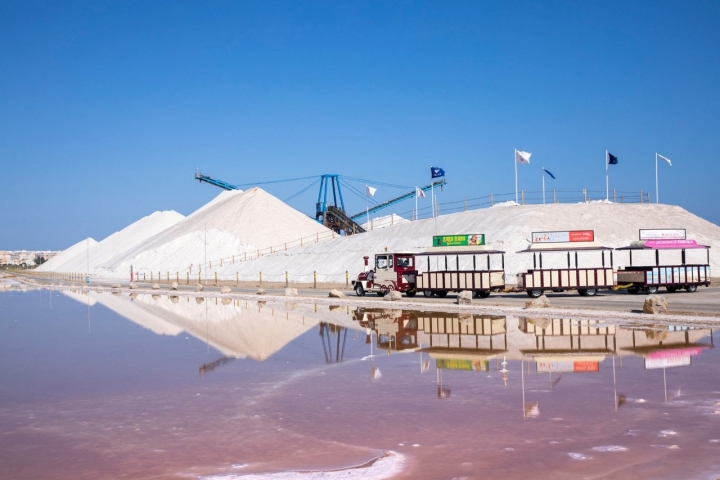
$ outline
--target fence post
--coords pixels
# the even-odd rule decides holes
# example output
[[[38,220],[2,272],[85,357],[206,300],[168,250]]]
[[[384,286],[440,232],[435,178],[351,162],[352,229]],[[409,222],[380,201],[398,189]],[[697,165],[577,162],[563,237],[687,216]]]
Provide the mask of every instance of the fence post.
[[[647,203],[649,204],[651,203],[650,198],[650,194],[648,191],[647,196]]]
[[[494,206],[494,200],[492,192],[490,195],[490,202],[491,206]]]
[[[151,270],[151,282],[153,282],[153,273]]]
[[[313,288],[317,289],[317,278],[316,271],[313,272],[314,282],[314,286]]]
[[[345,274],[346,278],[346,287],[350,286],[349,285],[349,274],[347,270],[346,270]]]
[[[169,280],[169,271],[166,271],[166,283],[170,283]]]
[[[525,205],[524,190],[521,190],[521,204],[524,205]]]
[[[467,201],[468,200],[464,199],[464,211],[467,211]]]
[[[186,285],[189,285],[189,277],[190,273],[188,272],[186,272]]]
[[[288,273],[289,272],[285,271],[285,283],[286,289],[289,285],[288,280]]]
[[[302,240],[303,240],[301,236],[300,240],[300,244],[301,248],[303,245]]]
[[[643,192],[644,191],[640,190],[640,202],[642,205],[643,201]]]
[[[217,286],[218,279],[217,278],[217,272],[214,273],[215,286]]]
[[[259,273],[260,285],[262,285],[262,272],[260,271]]]
[[[553,203],[557,203],[556,189],[553,189]]]
[[[583,189],[583,192],[584,202],[587,202],[587,190],[585,189]]]
[[[236,287],[239,287],[239,272],[236,272]]]
[[[180,272],[176,271],[176,281],[179,285],[179,273]]]
[[[201,269],[199,269],[198,272],[198,284],[201,284]]]

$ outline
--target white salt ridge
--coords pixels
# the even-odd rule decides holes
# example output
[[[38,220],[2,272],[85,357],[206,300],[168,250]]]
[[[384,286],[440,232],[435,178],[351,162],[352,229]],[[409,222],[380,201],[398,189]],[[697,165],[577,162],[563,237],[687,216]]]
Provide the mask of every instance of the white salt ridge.
[[[389,215],[375,218],[371,218],[370,223],[366,222],[360,225],[366,230],[376,230],[404,223],[409,223],[410,221],[401,216],[394,214]]]
[[[58,267],[70,260],[80,253],[86,251],[88,247],[88,241],[91,248],[98,242],[92,238],[88,238],[80,241],[64,250],[54,257],[43,264],[37,267],[37,271],[63,271],[56,267]]]
[[[369,464],[357,467],[337,470],[313,471],[278,472],[255,474],[226,474],[199,477],[203,480],[324,480],[383,480],[400,474],[405,467],[406,459],[403,455],[393,451],[388,451],[381,457]]]
[[[515,253],[526,248],[533,231],[594,229],[596,242],[607,247],[622,247],[637,239],[639,228],[686,228],[688,238],[713,247],[710,252],[711,271],[720,272],[720,227],[676,206],[649,204],[582,203],[516,206],[475,210],[440,216],[435,227],[435,219],[425,219],[369,232],[308,245],[254,260],[225,266],[217,270],[219,277],[234,278],[237,271],[242,278],[254,278],[261,270],[265,279],[275,274],[278,279],[284,279],[284,272],[288,271],[292,282],[312,282],[314,270],[319,281],[345,281],[345,269],[352,279],[363,270],[362,257],[382,253],[387,246],[387,252],[400,251],[420,252],[432,245],[432,236],[440,234],[485,233],[489,247],[507,252],[505,257],[506,285],[516,284],[516,274],[532,267],[532,255]],[[568,266],[565,253],[543,255],[543,267],[548,268],[559,268]],[[583,252],[579,254],[580,266],[601,266],[601,260],[599,252]],[[707,257],[704,250],[687,251],[688,262],[704,263]],[[613,252],[615,268],[628,265],[628,252]],[[680,264],[680,251],[661,252],[662,261]],[[640,252],[633,255],[634,261],[646,261],[654,264],[654,252]],[[609,266],[609,253],[605,262]]]
[[[106,263],[113,264],[113,259],[123,256],[121,255],[145,240],[161,232],[183,220],[184,216],[174,211],[159,211],[144,217],[121,230],[96,243],[89,248],[90,272],[97,272],[102,270],[102,265]],[[53,268],[55,271],[70,272],[82,272],[87,271],[88,259],[87,251],[81,251],[71,259]]]

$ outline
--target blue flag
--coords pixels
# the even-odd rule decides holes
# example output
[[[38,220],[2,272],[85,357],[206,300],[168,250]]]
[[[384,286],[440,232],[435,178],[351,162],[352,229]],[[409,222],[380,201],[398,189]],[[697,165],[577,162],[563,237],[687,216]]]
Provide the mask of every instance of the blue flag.
[[[443,169],[438,167],[432,167],[431,165],[431,178],[436,178],[445,176],[445,173]]]
[[[608,164],[614,165],[618,164],[618,159],[617,157],[613,155],[608,153]]]
[[[556,177],[549,171],[543,168],[543,169],[551,178],[556,179]]]

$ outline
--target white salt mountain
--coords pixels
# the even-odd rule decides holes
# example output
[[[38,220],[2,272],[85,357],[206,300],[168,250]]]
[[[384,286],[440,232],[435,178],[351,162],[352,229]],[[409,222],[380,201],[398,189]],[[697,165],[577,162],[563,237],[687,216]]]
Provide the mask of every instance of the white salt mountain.
[[[63,272],[66,270],[59,269],[62,265],[81,253],[86,253],[88,249],[88,244],[90,248],[99,242],[91,238],[87,238],[80,241],[64,250],[54,257],[36,268],[37,271],[56,272]],[[78,271],[85,271],[84,267],[83,269]]]
[[[97,272],[100,266],[108,262],[112,263],[112,259],[120,256],[138,244],[176,224],[184,219],[183,215],[174,211],[158,211],[140,219],[132,224],[96,243],[90,247],[89,255],[90,271]],[[88,255],[85,248],[76,255],[58,266],[53,267],[53,271],[72,272],[86,272],[88,263]]]
[[[134,246],[131,250],[101,266],[103,276],[122,278],[129,274],[131,264],[136,271],[171,273],[187,271],[193,265],[193,275],[197,270],[197,265],[204,263],[206,251],[208,260],[217,260],[241,255],[245,252],[253,253],[257,250],[299,241],[301,237],[307,238],[328,236],[330,232],[327,228],[258,187],[240,192],[223,192],[215,199],[175,225]]]
[[[513,206],[475,210],[440,216],[436,220],[428,219],[401,224],[348,237],[344,237],[298,248],[253,260],[217,269],[219,278],[234,278],[237,271],[242,278],[253,278],[262,270],[264,278],[283,278],[286,270],[293,282],[313,282],[313,272],[317,272],[318,281],[345,281],[345,270],[352,280],[363,268],[362,257],[385,251],[423,251],[432,245],[432,236],[442,234],[484,233],[490,247],[507,252],[505,259],[506,284],[516,283],[515,275],[532,267],[532,254],[516,254],[528,246],[532,232],[545,231],[591,229],[595,231],[596,242],[607,247],[622,247],[638,239],[638,228],[685,228],[689,239],[712,246],[710,254],[712,272],[720,272],[720,227],[676,206],[648,204],[564,204]],[[557,268],[567,266],[565,254],[543,255],[543,266]],[[600,266],[600,253],[580,253],[580,265]],[[705,263],[707,253],[703,250],[688,251],[688,262]],[[614,252],[614,267],[628,264],[628,252]],[[661,252],[661,260],[680,263],[680,252]],[[634,253],[634,259],[655,263],[651,252]]]

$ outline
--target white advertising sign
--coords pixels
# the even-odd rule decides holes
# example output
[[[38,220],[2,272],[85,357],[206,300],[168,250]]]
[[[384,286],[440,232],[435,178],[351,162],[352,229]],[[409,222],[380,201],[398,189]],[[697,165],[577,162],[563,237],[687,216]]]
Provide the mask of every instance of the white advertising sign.
[[[640,229],[639,234],[639,238],[641,241],[650,240],[686,240],[686,229]]]

